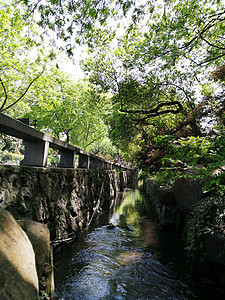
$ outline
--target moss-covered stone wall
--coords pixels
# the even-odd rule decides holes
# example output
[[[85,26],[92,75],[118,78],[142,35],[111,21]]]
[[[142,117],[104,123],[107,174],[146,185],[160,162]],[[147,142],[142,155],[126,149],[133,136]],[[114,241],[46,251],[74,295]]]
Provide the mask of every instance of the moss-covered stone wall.
[[[51,239],[60,238],[66,238],[72,234],[77,233],[83,230],[92,217],[94,212],[97,214],[103,207],[107,207],[116,195],[116,193],[124,188],[135,188],[137,175],[135,170],[117,172],[107,170],[95,169],[91,170],[81,169],[40,168],[35,167],[13,166],[0,166],[0,207],[1,207],[11,212],[15,219],[26,218],[41,222],[47,224],[51,233]]]

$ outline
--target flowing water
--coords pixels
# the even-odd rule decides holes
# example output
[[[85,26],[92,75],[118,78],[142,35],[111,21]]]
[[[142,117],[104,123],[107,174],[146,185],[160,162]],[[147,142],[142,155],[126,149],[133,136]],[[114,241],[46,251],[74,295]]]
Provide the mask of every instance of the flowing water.
[[[55,257],[55,270],[56,299],[80,299],[84,300],[107,299],[163,299],[161,300],[169,299],[178,300],[193,299],[201,300],[212,299],[225,299],[220,292],[212,289],[201,288],[196,280],[191,279],[186,271],[182,251],[177,239],[174,235],[174,230],[161,230],[158,225],[144,197],[138,190],[132,191],[127,190],[122,196],[118,198],[110,213],[106,213],[85,233],[81,235],[75,242],[64,249]],[[111,222],[115,227],[110,229],[106,226]]]

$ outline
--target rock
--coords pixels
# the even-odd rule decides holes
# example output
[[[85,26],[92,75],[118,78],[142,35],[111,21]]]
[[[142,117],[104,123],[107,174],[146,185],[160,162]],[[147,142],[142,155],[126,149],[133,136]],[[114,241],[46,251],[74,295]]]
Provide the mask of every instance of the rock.
[[[111,223],[109,223],[106,228],[109,229],[114,229],[115,227],[116,226]]]
[[[31,299],[33,300],[38,299],[38,280],[35,263],[35,256],[33,248],[30,241],[25,233],[9,212],[0,208],[0,300],[11,300],[15,299],[18,300]]]
[[[166,205],[168,204],[172,204],[176,205],[176,200],[174,190],[171,188],[165,187],[161,187],[157,189],[157,193],[158,199],[159,202]]]
[[[124,227],[127,231],[133,232],[136,230],[131,226],[128,224]]]
[[[30,220],[18,220],[19,225],[20,225],[27,235],[32,244],[35,253],[36,267],[39,280],[40,280],[45,268],[49,263],[50,238],[50,234],[49,230],[45,224],[43,224]]]
[[[88,223],[101,193],[99,208],[96,212],[95,217],[97,216],[100,209],[108,207],[110,203],[109,199],[112,200],[116,195],[117,191],[123,190],[124,184],[123,176],[125,173],[121,172],[122,176],[118,176],[120,172],[115,173],[114,171],[99,169],[47,168],[16,166],[0,166],[0,206],[8,211],[13,215],[15,219],[29,219],[47,224],[50,230],[52,239],[59,238],[66,238],[71,234],[78,234],[84,227]],[[137,170],[127,170],[126,175],[127,187],[134,188],[137,175]]]
[[[190,177],[180,177],[175,181],[174,188],[175,195],[177,204],[181,212],[185,214],[193,212],[194,209],[196,205],[203,197],[202,187],[204,186],[204,181],[201,179],[194,179]]]
[[[141,258],[146,255],[136,250],[130,250],[132,251],[127,251],[122,253],[118,256],[116,260],[119,264],[124,266],[135,263]]]

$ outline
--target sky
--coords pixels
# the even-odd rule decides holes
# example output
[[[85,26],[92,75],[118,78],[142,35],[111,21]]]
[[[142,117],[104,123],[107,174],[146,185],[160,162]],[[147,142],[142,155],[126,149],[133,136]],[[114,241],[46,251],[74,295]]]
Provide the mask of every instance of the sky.
[[[81,68],[80,65],[80,60],[85,58],[85,53],[82,51],[84,51],[81,47],[77,46],[76,53],[76,55],[73,59],[69,59],[65,53],[61,53],[57,60],[60,68],[61,69],[69,74],[73,76],[73,77],[76,81],[82,78],[84,78],[84,73]]]

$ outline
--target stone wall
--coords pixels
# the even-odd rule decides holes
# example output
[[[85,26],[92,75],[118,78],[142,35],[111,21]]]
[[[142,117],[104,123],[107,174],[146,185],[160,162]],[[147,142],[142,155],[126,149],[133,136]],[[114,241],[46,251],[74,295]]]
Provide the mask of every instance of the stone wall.
[[[66,238],[75,233],[82,231],[92,217],[94,212],[100,211],[104,206],[108,206],[118,191],[122,190],[124,187],[135,188],[137,175],[134,170],[116,172],[107,170],[53,168],[43,168],[19,166],[0,166],[0,206],[12,213],[15,219],[19,219],[23,218],[30,219],[47,224],[51,234],[51,240],[55,239]]]
[[[0,238],[1,242],[0,253],[0,293],[0,299],[38,299],[38,289],[37,274],[39,279],[39,287],[43,290],[47,289],[49,295],[53,295],[52,270],[50,270],[49,249],[49,235],[47,227],[49,228],[51,236],[51,240],[62,240],[74,237],[86,227],[95,216],[105,207],[109,207],[117,192],[121,191],[125,188],[136,188],[137,173],[133,170],[125,171],[113,171],[98,169],[94,169],[43,168],[19,166],[0,166]],[[22,271],[25,274],[22,279],[20,275]],[[10,244],[10,250],[6,247]],[[32,268],[32,275],[29,268]],[[17,222],[15,220],[22,219]],[[41,278],[45,278],[44,282]]]
[[[149,201],[152,205],[160,225],[167,226],[174,226],[179,234],[185,234],[184,230],[189,215],[195,213],[195,207],[200,201],[204,200],[204,196],[202,189],[204,182],[201,178],[195,179],[188,177],[183,177],[181,176],[175,180],[175,185],[171,188],[163,186],[157,186],[152,179],[148,179],[144,180],[143,187]],[[213,276],[219,280],[223,284],[225,284],[225,230],[217,232],[211,233],[204,235],[204,249],[207,262],[204,266],[204,270],[201,270],[202,266],[198,265],[201,271],[208,272],[208,275]]]
[[[144,180],[144,182],[143,187],[146,194],[153,207],[160,224],[161,225],[166,226],[171,225],[175,225],[176,223],[177,205],[175,197],[174,191],[172,188],[164,187],[160,187],[155,184],[153,180],[147,179],[148,180]]]
[[[196,204],[203,199],[204,195],[202,189],[204,183],[202,179],[196,179],[188,177],[182,177],[182,176],[176,179],[173,187],[161,186],[156,185],[153,180],[149,179],[144,180],[144,185],[143,183],[144,190],[148,196],[154,208],[157,217],[161,225],[175,225],[177,229],[181,229],[184,225],[185,219],[187,215],[193,213],[195,208]]]

